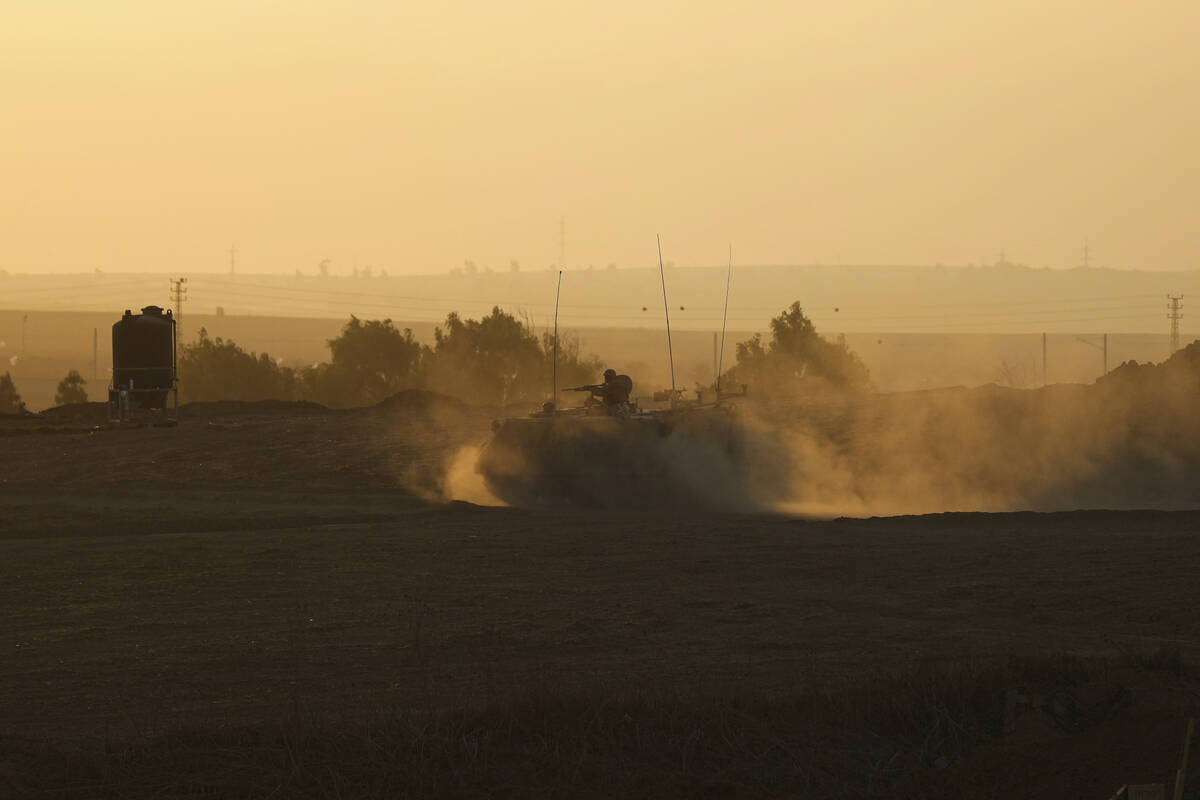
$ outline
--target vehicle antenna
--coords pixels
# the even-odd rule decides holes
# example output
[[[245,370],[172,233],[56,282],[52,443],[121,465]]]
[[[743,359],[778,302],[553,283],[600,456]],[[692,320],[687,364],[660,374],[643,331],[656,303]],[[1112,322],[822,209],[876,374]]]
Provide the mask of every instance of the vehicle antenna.
[[[675,377],[673,361],[673,350],[671,342],[671,337],[669,317],[669,311],[665,281],[665,273],[663,265],[661,245],[661,236],[656,234],[656,238],[658,243],[658,248],[660,267],[660,276],[662,283],[667,334],[671,377],[672,403],[676,393]]]
[[[557,412],[557,371],[559,346],[558,333],[558,322],[559,302],[563,270],[560,269],[558,275],[555,310],[554,324],[553,347],[552,386],[552,398],[553,410],[556,415]]]
[[[723,356],[725,349],[725,340],[728,306],[730,290],[732,266],[732,247],[730,243],[729,250],[729,264],[727,272],[727,284],[725,298],[718,365],[716,380],[716,395],[718,402],[720,399],[720,389],[723,360]]]

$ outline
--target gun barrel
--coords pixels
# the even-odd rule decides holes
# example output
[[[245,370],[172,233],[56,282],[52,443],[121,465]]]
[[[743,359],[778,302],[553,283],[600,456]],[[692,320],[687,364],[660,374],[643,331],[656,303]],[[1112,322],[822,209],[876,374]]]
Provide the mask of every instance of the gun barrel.
[[[594,384],[592,385],[586,385],[566,388],[561,391],[594,391],[603,388],[603,384]]]

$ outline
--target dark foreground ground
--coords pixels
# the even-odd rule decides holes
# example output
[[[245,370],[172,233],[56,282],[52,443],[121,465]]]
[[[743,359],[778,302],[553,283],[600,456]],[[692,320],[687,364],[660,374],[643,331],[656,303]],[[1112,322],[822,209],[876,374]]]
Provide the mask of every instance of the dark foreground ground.
[[[1,437],[6,469],[0,488],[0,797],[274,797],[580,796],[1108,798],[1121,784],[1171,781],[1187,718],[1200,714],[1199,513],[1136,511],[932,516],[810,521],[767,515],[541,512],[425,502],[436,465],[486,427],[486,415],[459,410],[452,430],[385,414],[261,409],[197,412],[181,430],[80,432],[47,426]],[[1189,797],[1200,797],[1200,759],[1194,756]],[[1005,697],[1014,690],[1025,698],[1006,721]]]

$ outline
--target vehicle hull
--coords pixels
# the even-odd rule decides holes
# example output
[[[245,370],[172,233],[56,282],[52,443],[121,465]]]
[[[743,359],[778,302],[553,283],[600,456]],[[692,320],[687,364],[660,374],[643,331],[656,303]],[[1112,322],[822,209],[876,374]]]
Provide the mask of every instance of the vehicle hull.
[[[558,414],[499,420],[492,438],[482,450],[476,468],[491,491],[504,502],[520,506],[661,507],[714,503],[714,482],[722,497],[744,495],[746,489],[741,461],[745,450],[741,427],[731,408],[714,407],[646,413],[623,416]]]

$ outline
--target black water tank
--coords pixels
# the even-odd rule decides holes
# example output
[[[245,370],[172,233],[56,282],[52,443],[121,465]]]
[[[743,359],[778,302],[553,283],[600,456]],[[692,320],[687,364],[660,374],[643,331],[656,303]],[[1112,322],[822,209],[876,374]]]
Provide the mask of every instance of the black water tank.
[[[139,390],[133,397],[135,407],[152,408],[166,408],[167,391],[173,386],[175,375],[175,321],[170,311],[164,313],[162,307],[146,306],[138,316],[126,310],[122,319],[112,326],[113,377],[114,388]],[[153,390],[145,394],[141,390]]]

